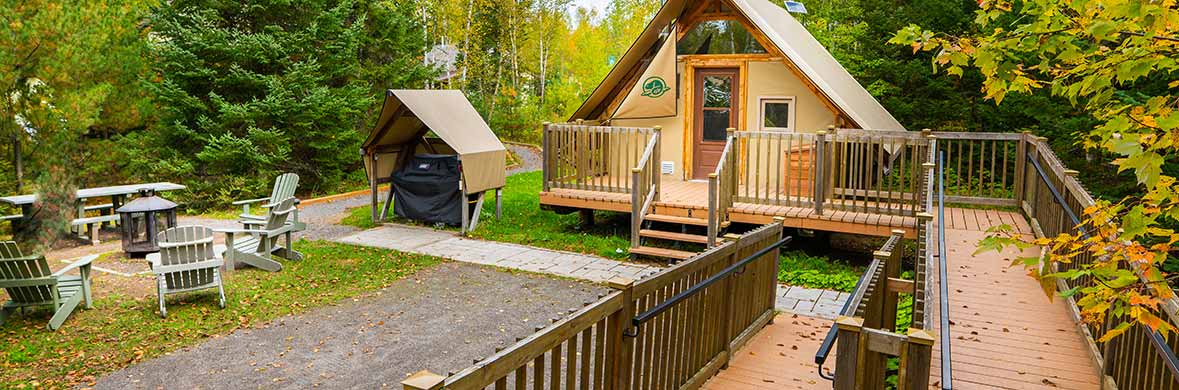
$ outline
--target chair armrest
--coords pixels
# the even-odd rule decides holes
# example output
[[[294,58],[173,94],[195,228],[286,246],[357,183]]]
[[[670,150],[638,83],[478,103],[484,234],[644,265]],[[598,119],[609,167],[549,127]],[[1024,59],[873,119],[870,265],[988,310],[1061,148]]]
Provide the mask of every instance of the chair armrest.
[[[152,270],[153,273],[158,275],[176,272],[203,269],[216,268],[224,264],[224,261],[220,259],[210,259],[207,260],[191,263],[166,266],[161,266]]]
[[[101,255],[88,255],[80,258],[66,267],[58,271],[53,273],[52,276],[60,276],[71,270],[75,268],[85,267],[89,267],[93,261]]]
[[[271,233],[271,231],[265,230],[254,229],[236,228],[219,228],[214,230],[213,228],[214,232],[230,234],[266,234]]]
[[[240,205],[256,203],[264,201],[267,201],[271,198],[267,197],[263,197],[265,198],[261,198],[245,200],[235,201],[230,204],[234,205]]]
[[[162,262],[160,253],[150,253],[146,255],[146,259],[149,263],[149,268],[153,270],[160,267]]]

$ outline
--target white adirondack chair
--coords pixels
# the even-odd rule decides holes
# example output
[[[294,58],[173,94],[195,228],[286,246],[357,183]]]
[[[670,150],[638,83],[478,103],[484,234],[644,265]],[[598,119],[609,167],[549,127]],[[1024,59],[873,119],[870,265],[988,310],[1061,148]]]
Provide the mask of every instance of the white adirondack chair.
[[[165,295],[176,293],[214,288],[218,290],[220,307],[224,308],[226,303],[220,269],[224,261],[215,257],[213,247],[214,232],[210,228],[199,226],[180,226],[165,230],[159,237],[160,252],[147,255],[147,259],[157,279],[157,290],[161,317],[167,316]]]
[[[260,215],[252,214],[250,209],[252,204],[263,202],[266,204],[271,204],[287,198],[294,197],[298,186],[299,176],[294,173],[285,173],[277,177],[273,186],[272,193],[269,197],[237,201],[231,204],[242,206],[242,212],[239,216],[239,219],[253,221],[262,221],[266,219],[266,215]],[[293,203],[296,207],[289,221],[294,225],[297,232],[305,229],[306,225],[299,221],[297,206],[300,201],[296,198]]]
[[[239,261],[249,265],[269,271],[276,272],[282,270],[282,264],[272,259],[272,255],[291,260],[303,260],[303,255],[291,248],[291,233],[296,230],[296,225],[287,222],[289,218],[294,212],[295,197],[288,197],[276,203],[272,203],[261,206],[268,210],[266,218],[260,221],[242,220],[243,228],[235,229],[215,229],[226,234],[226,249],[224,257],[228,268],[232,270]],[[279,238],[285,238],[285,245],[279,246]],[[246,235],[240,239],[238,235]]]
[[[92,262],[98,255],[85,256],[56,272],[51,272],[44,256],[24,256],[16,244],[10,241],[2,241],[0,245],[0,287],[5,289],[10,299],[0,307],[0,325],[4,322],[15,309],[39,306],[49,306],[55,311],[48,324],[49,330],[57,330],[80,303],[85,303],[85,308],[92,308],[90,284],[89,276]],[[64,275],[75,268],[79,270],[80,276]]]

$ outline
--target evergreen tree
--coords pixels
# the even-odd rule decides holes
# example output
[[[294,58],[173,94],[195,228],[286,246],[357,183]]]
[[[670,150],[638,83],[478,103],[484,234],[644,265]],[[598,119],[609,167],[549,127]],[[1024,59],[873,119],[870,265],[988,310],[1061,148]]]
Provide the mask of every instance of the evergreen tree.
[[[418,61],[424,42],[409,11],[392,2],[333,0],[250,0],[239,2],[208,0],[176,0],[159,6],[152,18],[156,76],[147,85],[157,96],[162,121],[153,134],[128,140],[161,150],[159,154],[135,161],[141,169],[169,177],[189,177],[193,205],[200,208],[240,197],[264,193],[275,174],[288,171],[300,174],[302,191],[335,186],[349,173],[359,170],[358,146],[371,122],[367,114],[380,105],[382,89],[420,86],[430,74]]]

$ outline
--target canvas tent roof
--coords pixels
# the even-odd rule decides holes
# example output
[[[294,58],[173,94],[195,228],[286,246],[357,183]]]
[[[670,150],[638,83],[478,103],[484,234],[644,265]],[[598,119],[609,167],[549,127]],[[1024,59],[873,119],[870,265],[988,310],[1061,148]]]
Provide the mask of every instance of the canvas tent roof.
[[[862,128],[876,130],[904,130],[903,126],[872,96],[863,87],[806,29],[783,8],[766,0],[726,0],[768,38],[775,47],[787,57],[819,91],[846,115]],[[668,0],[599,86],[571,118],[592,118],[593,110],[611,95],[612,90],[625,79],[627,74],[658,41],[660,32],[666,25],[679,16],[688,0]]]
[[[430,131],[455,153],[459,155],[463,165],[463,172],[468,194],[503,187],[505,180],[505,166],[506,148],[462,93],[456,90],[388,90],[376,125],[361,147],[366,156],[377,154],[377,177],[384,178],[400,167],[406,150],[412,154],[426,152],[426,144],[421,140]],[[366,158],[366,168],[372,172],[372,162]]]

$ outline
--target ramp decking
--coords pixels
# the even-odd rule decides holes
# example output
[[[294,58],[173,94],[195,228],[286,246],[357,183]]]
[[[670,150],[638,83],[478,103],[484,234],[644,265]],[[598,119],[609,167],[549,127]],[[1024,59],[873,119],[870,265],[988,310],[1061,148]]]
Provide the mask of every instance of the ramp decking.
[[[1008,267],[1019,254],[1012,250],[1002,253],[989,252],[976,254],[976,243],[984,237],[988,228],[1006,223],[1021,233],[1031,234],[1031,228],[1023,217],[1013,212],[953,208],[946,211],[947,274],[950,297],[950,325],[953,379],[953,389],[1100,389],[1097,364],[1065,301],[1058,298],[1051,301],[1022,269]],[[743,349],[736,353],[729,367],[711,380],[704,388],[712,389],[831,389],[832,383],[819,377],[813,356],[831,325],[829,321],[780,314],[773,325],[766,327]],[[940,351],[942,340],[937,340],[931,370],[931,387],[940,388]],[[928,305],[934,309],[934,318],[939,318],[939,303],[933,297]],[[938,334],[941,321],[935,321],[934,334]],[[835,360],[833,354],[826,369],[830,370]],[[1031,248],[1024,255],[1036,254]]]

